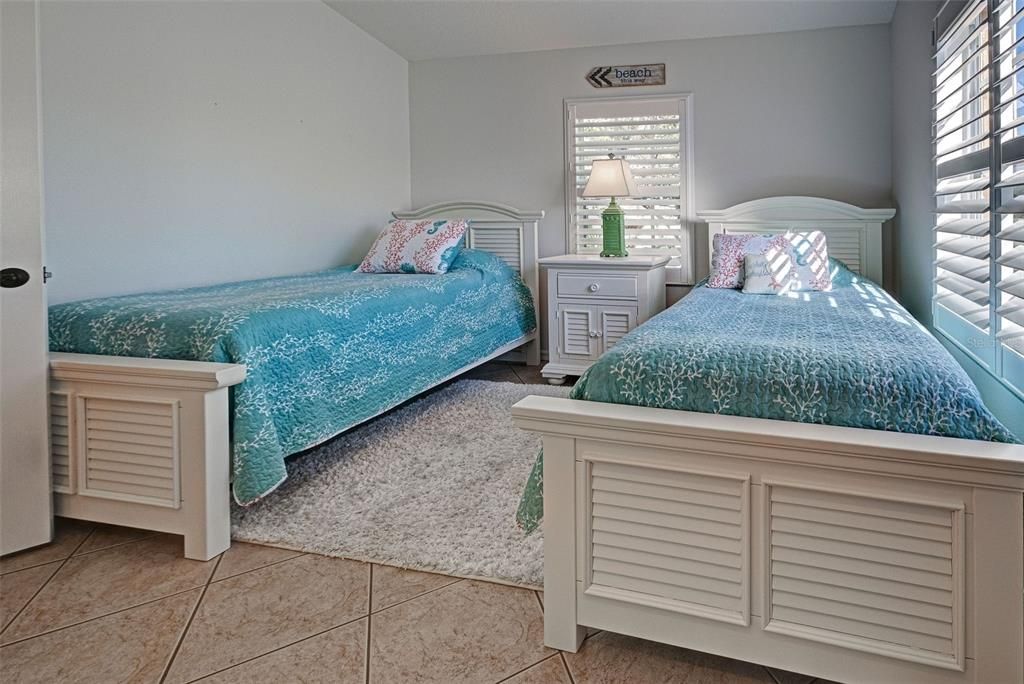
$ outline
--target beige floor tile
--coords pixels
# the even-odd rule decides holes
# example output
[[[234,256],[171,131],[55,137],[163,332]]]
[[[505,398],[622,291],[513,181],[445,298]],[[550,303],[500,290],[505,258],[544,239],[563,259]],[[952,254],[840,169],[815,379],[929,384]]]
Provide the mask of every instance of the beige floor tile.
[[[462,581],[375,614],[372,618],[370,644],[370,682],[474,682],[497,681],[539,661],[553,652],[543,646],[543,622],[541,610],[532,591],[476,581]]]
[[[559,655],[555,655],[506,680],[504,684],[573,684]]]
[[[369,565],[358,562],[312,555],[306,555],[220,581],[209,586],[166,680],[168,684],[189,681],[224,669],[368,614]]]
[[[67,561],[33,601],[0,637],[0,641],[5,643],[59,627],[69,625],[205,584],[214,568],[214,561],[204,562],[185,559],[182,554],[181,538],[162,535],[76,557]]]
[[[502,382],[518,384],[522,384],[522,381],[511,368],[501,374],[490,376],[484,379],[494,382]]]
[[[453,577],[404,569],[383,565],[374,565],[372,586],[371,609],[375,611],[385,608],[427,592],[452,584],[461,580]]]
[[[810,684],[815,681],[814,677],[774,668],[766,668],[775,681],[781,684]],[[827,682],[822,681],[822,684],[827,684]]]
[[[660,682],[685,682],[689,684],[774,684],[768,672],[760,666],[607,632],[603,632],[587,640],[576,654],[566,653],[565,657],[575,681],[579,684],[601,683],[642,682],[653,684]]]
[[[124,682],[156,682],[172,653],[178,637],[201,593],[198,589],[0,648],[0,680],[22,684],[72,682],[78,684]]]
[[[92,533],[74,554],[79,555],[155,536],[159,533],[151,531],[112,525],[97,524]]]
[[[6,573],[58,560],[63,560],[71,555],[93,529],[94,524],[62,518],[55,518],[55,530],[54,541],[43,546],[9,555],[0,558],[0,574]]]
[[[3,630],[14,617],[57,570],[60,566],[60,560],[49,564],[34,567],[0,576],[0,630]]]
[[[488,363],[470,370],[460,376],[460,379],[481,379],[498,382],[504,382],[521,383],[521,381],[509,364],[503,363]]]
[[[220,672],[200,680],[204,684],[249,684],[253,682],[286,682],[293,684],[363,684],[365,675],[365,664],[367,619],[365,618]]]
[[[213,581],[217,581],[246,572],[302,555],[302,553],[268,546],[239,542],[232,542],[231,546],[223,555],[215,572]]]
[[[548,384],[547,380],[541,375],[541,366],[512,365],[513,370],[522,382],[526,384]]]
[[[471,369],[465,373],[468,375],[477,375],[503,371],[511,367],[511,364],[503,361],[488,361]]]

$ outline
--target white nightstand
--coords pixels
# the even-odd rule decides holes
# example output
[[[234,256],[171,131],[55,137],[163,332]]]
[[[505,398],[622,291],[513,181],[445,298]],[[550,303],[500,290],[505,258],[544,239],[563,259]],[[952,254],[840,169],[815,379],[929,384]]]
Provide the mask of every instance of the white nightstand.
[[[587,255],[563,255],[539,259],[539,264],[547,269],[547,322],[549,361],[540,372],[552,384],[562,384],[567,375],[579,376],[599,357],[633,328],[664,309],[667,256],[633,256],[617,258],[605,258]]]

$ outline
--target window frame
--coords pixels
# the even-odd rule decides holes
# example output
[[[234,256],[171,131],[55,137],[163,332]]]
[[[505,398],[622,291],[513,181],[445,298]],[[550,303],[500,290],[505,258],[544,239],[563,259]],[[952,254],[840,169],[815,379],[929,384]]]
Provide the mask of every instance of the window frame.
[[[608,96],[579,98],[567,98],[563,100],[563,159],[564,177],[563,181],[565,237],[566,253],[577,254],[576,226],[574,222],[576,202],[575,145],[575,106],[593,104],[664,101],[677,103],[680,115],[680,200],[682,205],[680,213],[681,230],[684,234],[681,241],[682,253],[679,266],[666,268],[667,284],[676,285],[693,285],[695,281],[694,246],[694,233],[695,219],[693,96],[692,92],[640,95]]]

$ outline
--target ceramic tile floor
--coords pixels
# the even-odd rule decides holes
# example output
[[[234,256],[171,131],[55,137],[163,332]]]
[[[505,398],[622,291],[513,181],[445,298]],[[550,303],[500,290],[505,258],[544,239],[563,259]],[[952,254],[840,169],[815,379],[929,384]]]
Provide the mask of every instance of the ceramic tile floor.
[[[0,558],[0,680],[6,682],[272,682],[513,682],[520,683],[649,682],[807,684],[810,678],[604,632],[592,633],[578,654],[561,653],[542,646],[542,596],[535,591],[240,543],[208,563],[183,559],[180,537],[58,519],[55,541],[44,547]],[[536,370],[490,363],[470,374],[474,377],[517,382],[540,382]]]

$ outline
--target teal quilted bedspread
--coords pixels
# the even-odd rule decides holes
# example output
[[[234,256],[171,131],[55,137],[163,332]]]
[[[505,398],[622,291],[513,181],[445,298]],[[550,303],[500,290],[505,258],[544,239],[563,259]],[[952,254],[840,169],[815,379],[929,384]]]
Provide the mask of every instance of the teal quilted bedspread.
[[[466,249],[445,275],[361,274],[351,266],[316,273],[165,292],[89,300],[53,306],[49,313],[50,346],[53,351],[239,363],[247,365],[247,379],[232,390],[233,493],[238,504],[249,505],[276,488],[286,477],[285,457],[316,445],[407,400],[469,364],[536,329],[534,305],[528,289],[514,271],[491,253]]]
[[[574,399],[992,441],[1015,442],[1014,436],[986,409],[974,384],[945,348],[875,282],[857,276],[835,261],[832,292],[801,292],[778,296],[751,295],[735,290],[696,287],[686,298],[625,336],[581,377],[570,395]],[[518,520],[527,530],[535,527],[542,514],[541,458],[537,461],[520,504]]]

